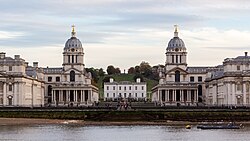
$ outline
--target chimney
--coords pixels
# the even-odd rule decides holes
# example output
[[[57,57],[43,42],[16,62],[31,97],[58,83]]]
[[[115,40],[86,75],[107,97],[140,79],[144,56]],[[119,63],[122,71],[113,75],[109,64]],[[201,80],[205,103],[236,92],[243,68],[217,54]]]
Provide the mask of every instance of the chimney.
[[[20,59],[20,55],[14,55],[15,60],[16,59]]]
[[[26,62],[25,63],[25,67],[28,67],[28,64],[30,63]]]
[[[248,55],[248,52],[245,52],[245,57],[249,56]]]
[[[33,62],[33,67],[38,67],[38,62]]]
[[[112,78],[110,78],[110,83],[113,83],[114,79]]]
[[[140,83],[141,81],[140,77],[139,79],[138,77],[136,80],[137,83]]]
[[[7,53],[4,52],[0,52],[0,59],[4,59],[5,58],[5,54]]]

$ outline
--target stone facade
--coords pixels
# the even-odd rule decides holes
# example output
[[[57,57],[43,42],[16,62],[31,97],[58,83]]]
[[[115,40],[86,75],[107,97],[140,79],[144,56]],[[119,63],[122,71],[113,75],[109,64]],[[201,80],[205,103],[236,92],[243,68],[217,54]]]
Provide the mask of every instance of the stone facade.
[[[245,56],[239,56],[235,58],[228,58],[224,60],[223,65],[222,65],[220,70],[212,70],[207,74],[206,85],[207,100],[207,104],[212,105],[216,105],[241,106],[249,106],[250,104],[250,65],[250,56],[247,55],[247,52],[245,52]]]
[[[187,50],[184,43],[182,39],[179,38],[178,34],[177,27],[175,27],[174,36],[169,42],[166,51],[166,60],[164,69],[159,73],[160,77],[159,84],[152,88],[152,101],[157,102],[163,105],[195,105],[199,102],[205,102],[205,83],[204,81],[206,77],[207,69],[212,67],[187,67]]]
[[[63,52],[63,62],[62,67],[54,68],[43,68],[44,72],[45,80],[45,87],[46,89],[45,96],[46,104],[54,106],[85,106],[92,105],[96,102],[98,102],[99,96],[98,88],[92,84],[92,80],[91,73],[87,73],[85,69],[84,60],[84,53],[82,45],[80,41],[76,36],[76,33],[73,26],[71,39],[68,39],[65,45]]]
[[[0,53],[0,106],[27,106],[31,107],[36,106],[85,106],[92,105],[96,102],[98,102],[99,96],[98,88],[92,84],[92,80],[91,73],[87,73],[84,66],[84,54],[82,45],[79,39],[76,38],[76,33],[73,26],[72,34],[71,38],[66,41],[63,53],[63,63],[62,67],[52,68],[49,67],[45,68],[38,67],[38,62],[34,62],[32,66],[28,66],[28,63],[17,54],[14,59],[10,57],[6,57],[4,53]]]
[[[146,82],[141,82],[140,78],[137,78],[136,82],[123,81],[119,82],[115,82],[112,77],[111,79],[110,77],[110,82],[105,82],[104,85],[104,100],[107,101],[124,100],[129,100],[127,99],[138,101],[146,101],[147,99],[147,89]]]
[[[28,107],[39,107],[44,105],[44,90],[45,88],[43,78],[43,73],[42,69],[35,66],[32,67],[27,65],[29,64],[18,55],[14,55],[16,56],[13,58],[5,56],[4,52],[0,53],[0,106],[5,106],[13,107],[11,106]]]

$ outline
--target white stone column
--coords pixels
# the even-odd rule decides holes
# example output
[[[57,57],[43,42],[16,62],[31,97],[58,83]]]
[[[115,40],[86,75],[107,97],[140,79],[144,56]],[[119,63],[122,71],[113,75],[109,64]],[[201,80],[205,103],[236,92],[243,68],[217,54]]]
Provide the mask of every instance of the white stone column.
[[[85,91],[83,89],[82,93],[83,91],[82,96],[83,94],[83,102],[85,102]]]
[[[55,102],[54,101],[54,94],[52,89],[51,94],[51,103]]]
[[[6,83],[3,83],[3,105],[6,106],[7,104],[7,94],[6,87],[7,87]]]
[[[159,90],[159,101],[162,105],[162,90]]]
[[[169,102],[169,90],[165,90],[167,91],[165,92],[166,94],[166,98],[165,96],[166,102]]]
[[[174,88],[173,93],[173,101],[176,102],[176,90]]]
[[[76,90],[74,90],[74,102],[78,101],[76,99]]]
[[[246,82],[244,82],[243,85],[243,104],[246,105],[247,104],[246,101]]]
[[[18,92],[17,89],[18,91],[17,87],[18,83],[13,83],[13,105],[16,106],[18,105]]]
[[[184,90],[180,89],[180,102],[183,102],[183,91]]]
[[[235,89],[235,84],[233,82],[232,87],[232,104],[236,105],[237,103],[236,102]]]
[[[218,104],[217,101],[217,94],[218,96],[217,91],[217,85],[213,86],[213,105],[217,105]]]
[[[167,90],[165,90],[165,102],[167,102],[167,97],[168,99],[167,95],[168,97]]]
[[[88,100],[89,101],[91,102],[92,100],[90,99],[92,99],[91,95],[91,91],[89,89],[88,92],[88,97],[89,95]]]

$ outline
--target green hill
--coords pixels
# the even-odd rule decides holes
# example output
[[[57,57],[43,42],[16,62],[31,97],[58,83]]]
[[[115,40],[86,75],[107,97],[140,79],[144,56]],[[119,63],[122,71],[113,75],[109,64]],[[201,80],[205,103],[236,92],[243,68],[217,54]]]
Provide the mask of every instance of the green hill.
[[[100,79],[99,79],[97,84],[99,89],[100,99],[104,98],[103,97],[103,86],[102,86],[103,84],[102,83],[104,78],[108,76],[113,77],[115,81],[119,82],[122,81],[129,81],[134,82],[134,78],[135,74],[115,74],[113,75],[105,75],[104,77],[100,77]],[[153,87],[158,84],[158,81],[149,79],[144,77],[143,78],[144,80],[147,84],[147,93],[149,98],[151,95],[151,91],[152,87]]]

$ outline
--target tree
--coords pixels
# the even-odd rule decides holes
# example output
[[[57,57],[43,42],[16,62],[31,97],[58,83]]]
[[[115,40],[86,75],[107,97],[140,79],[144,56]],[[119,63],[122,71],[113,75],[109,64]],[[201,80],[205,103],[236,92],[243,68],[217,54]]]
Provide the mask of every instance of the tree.
[[[140,66],[135,66],[135,73],[140,73]]]
[[[121,73],[120,68],[115,68],[115,74],[120,74]]]
[[[134,67],[130,67],[128,70],[128,74],[134,74],[135,72],[135,68]]]
[[[116,73],[116,68],[115,70],[114,66],[110,65],[107,67],[107,71],[108,75],[111,75]]]
[[[104,70],[103,70],[101,67],[98,71],[99,76],[104,76],[105,74]]]
[[[152,69],[148,62],[143,61],[142,63],[141,61],[140,68],[140,73],[144,75],[146,77],[150,76],[152,73]]]

